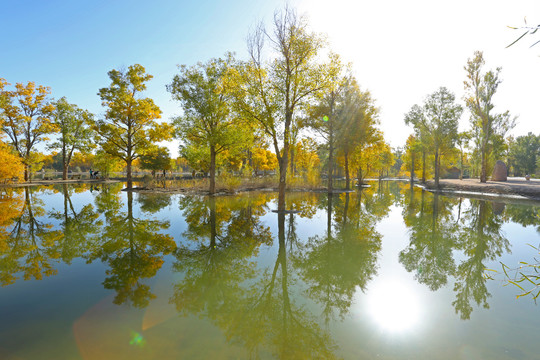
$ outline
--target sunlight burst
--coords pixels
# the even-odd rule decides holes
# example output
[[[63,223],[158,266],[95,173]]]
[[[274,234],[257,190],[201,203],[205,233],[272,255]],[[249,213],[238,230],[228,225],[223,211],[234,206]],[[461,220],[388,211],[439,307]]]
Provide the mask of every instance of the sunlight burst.
[[[417,297],[411,289],[400,283],[394,282],[384,282],[372,289],[369,294],[369,312],[375,321],[382,328],[387,331],[398,332],[407,330],[415,326],[418,322],[420,313],[419,308],[419,302]]]

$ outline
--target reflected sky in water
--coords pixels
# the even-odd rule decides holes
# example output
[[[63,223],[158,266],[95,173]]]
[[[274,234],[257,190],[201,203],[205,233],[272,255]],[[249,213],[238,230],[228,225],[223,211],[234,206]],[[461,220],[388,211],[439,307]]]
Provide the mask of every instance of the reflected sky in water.
[[[287,194],[287,208],[300,211],[296,214],[277,214],[270,211],[276,208],[277,195],[269,192],[216,197],[121,192],[121,185],[72,187],[64,186],[5,190],[0,198],[0,356],[6,359],[166,359],[170,358],[353,359],[533,359],[540,349],[535,336],[540,329],[540,313],[531,296],[515,299],[523,291],[509,283],[500,262],[514,269],[522,262],[535,264],[538,251],[529,246],[539,244],[540,208],[536,203],[497,202],[443,196],[411,188],[405,183],[383,182],[357,192],[332,195],[294,192]]]

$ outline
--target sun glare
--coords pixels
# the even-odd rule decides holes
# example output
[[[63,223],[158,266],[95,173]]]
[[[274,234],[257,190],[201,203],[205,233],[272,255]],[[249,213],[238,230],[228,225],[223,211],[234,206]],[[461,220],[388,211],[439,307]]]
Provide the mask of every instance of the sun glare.
[[[418,299],[411,289],[400,283],[396,282],[384,282],[373,288],[369,293],[369,312],[377,324],[384,330],[394,332],[399,332],[408,330],[414,327],[419,322],[420,308]]]

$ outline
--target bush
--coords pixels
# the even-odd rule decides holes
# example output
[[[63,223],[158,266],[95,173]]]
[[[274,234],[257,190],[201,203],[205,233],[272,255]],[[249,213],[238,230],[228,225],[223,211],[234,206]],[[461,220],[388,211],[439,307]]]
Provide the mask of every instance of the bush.
[[[142,178],[142,180],[141,180],[144,187],[150,187],[152,185],[153,179],[152,175],[148,174],[145,174]]]

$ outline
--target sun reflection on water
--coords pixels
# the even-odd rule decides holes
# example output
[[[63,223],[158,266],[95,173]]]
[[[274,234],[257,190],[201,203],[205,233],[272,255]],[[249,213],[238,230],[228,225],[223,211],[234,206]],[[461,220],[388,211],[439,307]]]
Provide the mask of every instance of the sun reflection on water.
[[[395,281],[387,281],[375,285],[370,291],[368,295],[368,311],[374,320],[383,330],[393,332],[401,332],[412,329],[419,323],[420,315],[420,306],[418,297],[410,288],[403,284]]]

